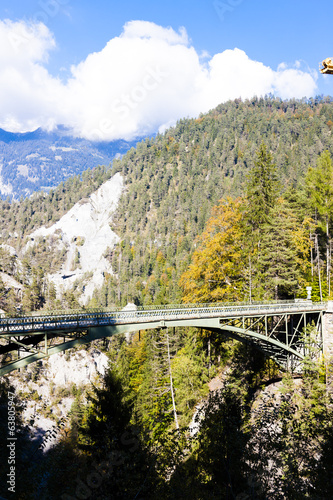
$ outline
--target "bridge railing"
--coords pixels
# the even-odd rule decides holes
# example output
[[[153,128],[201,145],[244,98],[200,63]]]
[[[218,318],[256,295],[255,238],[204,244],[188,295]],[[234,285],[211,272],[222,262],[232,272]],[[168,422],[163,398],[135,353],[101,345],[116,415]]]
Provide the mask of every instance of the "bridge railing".
[[[53,316],[57,317],[74,315],[79,316],[87,314],[104,314],[113,313],[115,314],[123,312],[128,313],[136,311],[138,312],[143,311],[157,311],[189,309],[193,309],[234,308],[252,307],[268,305],[273,306],[310,303],[312,302],[304,299],[304,301],[297,300],[297,301],[284,300],[270,301],[257,301],[229,302],[199,303],[192,303],[170,304],[161,305],[133,306],[133,308],[123,308],[119,307],[105,308],[87,308],[83,307],[79,309],[69,310],[50,310],[46,309],[35,311],[18,311],[14,314],[4,313],[0,313],[0,319],[10,318],[47,317]],[[322,303],[312,303],[317,305]]]
[[[90,327],[118,324],[143,323],[166,320],[191,319],[222,317],[232,317],[246,315],[258,315],[279,313],[283,312],[312,311],[325,310],[326,303],[313,303],[309,301],[300,302],[290,301],[267,302],[256,302],[220,304],[184,304],[165,307],[122,309],[115,310],[95,309],[91,310],[85,309],[66,312],[62,311],[57,313],[54,311],[50,314],[46,312],[32,315],[0,319],[0,335],[9,335],[15,333],[35,333],[44,331],[70,331],[86,329]]]

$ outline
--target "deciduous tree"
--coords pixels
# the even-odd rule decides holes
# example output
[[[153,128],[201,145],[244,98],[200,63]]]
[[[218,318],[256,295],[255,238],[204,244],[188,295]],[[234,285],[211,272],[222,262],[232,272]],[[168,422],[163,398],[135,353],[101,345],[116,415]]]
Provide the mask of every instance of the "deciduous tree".
[[[243,279],[245,264],[244,239],[243,224],[242,199],[233,200],[229,198],[221,201],[212,211],[212,216],[209,220],[203,233],[198,239],[198,246],[192,257],[192,261],[187,271],[181,276],[180,283],[184,293],[183,298],[184,302],[208,302],[242,300],[244,295],[243,284]]]

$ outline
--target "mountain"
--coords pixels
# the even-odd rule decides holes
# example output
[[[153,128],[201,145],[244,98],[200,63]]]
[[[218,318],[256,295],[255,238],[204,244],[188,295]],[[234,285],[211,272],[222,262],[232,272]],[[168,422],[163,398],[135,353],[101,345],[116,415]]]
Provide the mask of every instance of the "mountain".
[[[121,296],[123,305],[129,302],[141,304],[177,303],[182,298],[178,283],[180,277],[190,262],[190,257],[197,244],[197,238],[203,231],[212,209],[221,198],[241,196],[249,173],[254,165],[260,145],[264,142],[272,155],[280,187],[280,194],[293,191],[302,187],[308,167],[316,167],[319,155],[327,149],[333,157],[333,103],[331,97],[317,99],[284,101],[272,98],[228,101],[196,119],[184,119],[161,135],[141,142],[120,159],[113,162],[113,172],[118,171],[124,175],[126,188],[114,217],[113,228],[120,237],[121,242],[112,254],[112,264],[118,275],[118,283],[110,281],[103,288],[97,298],[99,304],[117,303],[117,297]],[[121,294],[114,293],[118,286]]]
[[[89,196],[118,172],[122,176],[124,187],[115,212],[104,214],[112,230],[117,236],[107,247],[103,256],[108,260],[112,270],[107,265],[102,271],[104,280],[98,282],[93,299],[94,306],[123,306],[130,302],[146,305],[178,302],[182,298],[178,280],[187,267],[197,243],[196,239],[203,231],[212,209],[222,197],[242,195],[247,176],[254,164],[259,147],[263,141],[272,155],[280,185],[280,195],[302,187],[308,167],[315,167],[319,156],[325,150],[333,151],[333,103],[331,98],[283,101],[278,98],[229,101],[197,119],[184,119],[164,133],[140,142],[120,158],[112,160],[112,168],[99,167],[68,179],[47,194],[39,193],[20,202],[0,201],[0,243],[12,245],[20,258],[25,247],[25,238],[42,226],[53,227],[55,237],[40,238],[26,257],[25,271],[20,273],[19,266],[15,267],[8,252],[6,258],[12,269],[8,274],[17,275],[18,281],[28,286],[43,268],[45,275],[63,274],[73,257],[79,275],[79,259],[85,260],[77,242],[88,242],[87,238],[79,233],[61,237],[65,243],[56,250],[58,243],[57,222],[75,206],[89,205]],[[88,284],[73,287],[76,303],[82,303],[81,296]],[[49,295],[46,284],[41,282],[41,306]],[[61,303],[55,303],[54,307],[70,307],[72,302],[68,302],[65,295]],[[324,239],[318,243],[324,245]],[[72,230],[76,231],[74,222]]]
[[[281,270],[302,266],[303,280],[322,286],[324,300],[329,296],[331,247],[326,223],[333,234],[331,212],[321,212],[323,196],[310,196],[333,184],[333,169],[326,150],[333,156],[333,102],[329,99],[290,101],[267,99],[229,102],[196,119],[184,119],[161,135],[140,142],[108,168],[100,166],[69,178],[48,193],[39,192],[21,201],[0,200],[0,305],[8,314],[39,309],[74,309],[86,303],[88,307],[171,304],[183,300],[178,280],[191,261],[200,272],[190,285],[213,283],[211,289],[249,280],[251,292],[256,272],[262,282],[281,277]],[[332,498],[332,485],[327,480],[332,470],[332,399],[324,365],[313,363],[319,343],[314,324],[303,333],[307,352],[303,380],[288,376],[272,385],[282,375],[277,366],[260,353],[206,329],[160,328],[126,337],[118,336],[60,354],[11,374],[0,386],[0,434],[8,441],[8,409],[14,393],[16,431],[21,441],[16,450],[17,490],[19,498],[110,498],[110,493],[121,498],[173,498],[176,491],[183,499],[240,497],[255,498]],[[274,186],[274,201],[264,205],[269,220],[259,223],[257,234],[250,235],[251,221],[248,210],[257,198],[248,193],[250,175],[258,192]],[[207,232],[207,220],[221,197],[225,200],[212,213],[228,215]],[[0,449],[0,474],[8,475],[8,451],[6,443]],[[220,270],[227,258],[238,273],[221,282]],[[314,170],[317,190],[305,191],[304,181]],[[190,257],[198,251],[214,264],[206,270],[204,265]],[[235,197],[243,195],[248,192],[246,209],[240,213]],[[249,262],[248,272],[239,272],[238,261]],[[272,176],[261,185],[259,181],[265,168]],[[214,233],[229,236],[217,247]],[[83,379],[90,379],[94,386],[85,391]],[[12,135],[3,132],[3,143],[11,143]],[[314,212],[320,225],[315,228],[311,220]],[[0,483],[0,495],[6,496],[4,482]],[[234,215],[244,217],[246,230]],[[101,382],[97,378],[99,373],[107,374]],[[251,264],[251,247],[256,249]],[[310,251],[312,238],[317,245]],[[238,251],[240,242],[246,252]],[[109,363],[112,372],[104,372]],[[230,224],[237,230],[229,233]],[[188,439],[188,429],[194,439]]]
[[[108,165],[116,157],[123,155],[129,149],[135,145],[137,141],[128,142],[123,140],[119,140],[111,142],[94,142],[71,136],[68,129],[60,126],[50,132],[40,129],[26,133],[13,133],[0,129],[0,195],[3,199],[7,197],[18,199],[22,196],[27,198],[34,192],[42,190],[47,192],[71,176],[80,174],[87,169],[91,169],[99,165]]]
[[[119,237],[110,229],[113,213],[117,206],[124,187],[122,177],[118,172],[85,200],[77,203],[58,221],[47,229],[44,225],[29,235],[26,250],[32,250],[42,243],[51,248],[52,242],[56,242],[55,250],[64,254],[64,258],[61,267],[57,269],[51,269],[47,280],[54,283],[58,295],[65,290],[73,288],[81,291],[79,300],[81,304],[85,304],[91,298],[95,288],[100,288],[103,284],[105,275],[113,273],[111,265],[104,255],[118,243]]]

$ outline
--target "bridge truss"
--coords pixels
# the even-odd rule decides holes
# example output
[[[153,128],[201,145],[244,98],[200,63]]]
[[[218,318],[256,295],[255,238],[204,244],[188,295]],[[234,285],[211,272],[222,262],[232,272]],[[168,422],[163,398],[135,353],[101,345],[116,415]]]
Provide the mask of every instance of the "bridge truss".
[[[117,334],[157,328],[180,327],[195,327],[205,329],[220,335],[224,335],[254,346],[276,361],[283,369],[299,370],[300,363],[306,354],[303,333],[306,326],[310,324],[316,326],[318,348],[322,348],[322,320],[326,307],[325,303],[312,303],[311,301],[293,302],[281,301],[283,302],[229,304],[164,306],[151,308],[113,311],[90,310],[72,311],[65,313],[36,314],[11,318],[0,316],[0,376],[52,355],[83,344]]]

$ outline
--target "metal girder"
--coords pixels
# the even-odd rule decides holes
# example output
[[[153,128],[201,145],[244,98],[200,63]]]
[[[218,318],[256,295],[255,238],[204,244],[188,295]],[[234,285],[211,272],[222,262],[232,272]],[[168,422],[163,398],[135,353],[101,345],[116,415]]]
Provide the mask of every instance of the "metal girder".
[[[236,317],[220,320],[221,328],[229,332],[237,340],[250,342],[251,344],[267,354],[277,362],[282,367],[287,368],[293,366],[295,369],[300,367],[300,361],[304,358],[306,353],[304,348],[303,337],[303,329],[309,324],[313,324],[316,328],[318,335],[317,343],[319,348],[322,348],[322,311],[318,311],[307,316],[305,312],[292,314],[288,313],[266,314],[261,316],[243,317],[241,321]]]
[[[165,327],[197,327],[228,335],[240,341],[250,343],[274,359],[283,367],[290,366],[290,359],[301,360],[304,356],[300,340],[302,328],[313,321],[321,333],[321,317],[326,305],[322,303],[316,304],[309,302],[300,303],[290,302],[274,302],[272,303],[241,304],[185,305],[160,307],[153,309],[140,308],[129,311],[77,311],[64,314],[59,313],[9,318],[0,318],[0,352],[4,357],[0,369],[0,376],[56,353],[62,352],[73,347],[116,334]],[[28,354],[22,358],[22,348]],[[13,354],[20,350],[16,359]]]
[[[72,340],[73,341],[64,342],[55,346],[42,350],[42,349],[24,357],[8,363],[0,368],[0,376],[4,375],[12,371],[17,369],[22,368],[32,363],[43,359],[51,355],[59,353],[72,348],[79,345],[82,345],[91,341],[88,337],[83,337]]]

